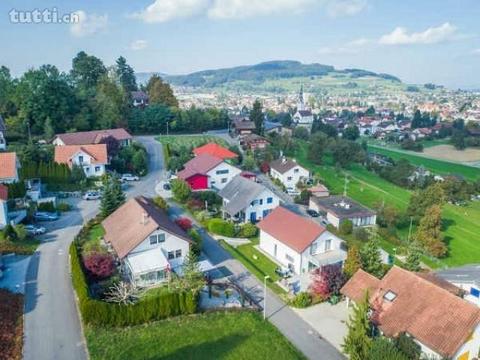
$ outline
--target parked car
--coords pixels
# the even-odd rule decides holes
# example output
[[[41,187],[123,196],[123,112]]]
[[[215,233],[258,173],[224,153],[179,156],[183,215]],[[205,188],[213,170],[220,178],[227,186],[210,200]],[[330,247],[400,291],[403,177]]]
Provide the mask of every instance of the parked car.
[[[59,219],[59,218],[58,214],[49,212],[36,212],[33,216],[36,221],[54,221]]]
[[[312,209],[307,209],[306,211],[308,215],[310,215],[312,217],[319,217],[320,214],[316,211]]]
[[[291,269],[284,267],[278,267],[275,269],[275,273],[281,277],[283,278],[287,278],[292,276],[292,272]]]
[[[121,180],[124,181],[139,181],[139,177],[135,175],[127,173],[121,176]]]
[[[297,189],[292,187],[288,187],[286,190],[287,194],[291,196],[295,196],[300,195],[300,193]]]
[[[165,183],[164,185],[163,183],[163,189],[169,191],[171,190],[171,185],[169,183]]]
[[[101,194],[99,192],[95,191],[88,191],[83,195],[83,199],[86,200],[97,200],[101,198]]]
[[[28,234],[32,236],[45,234],[46,230],[45,227],[33,225],[34,224],[29,224],[24,226]]]

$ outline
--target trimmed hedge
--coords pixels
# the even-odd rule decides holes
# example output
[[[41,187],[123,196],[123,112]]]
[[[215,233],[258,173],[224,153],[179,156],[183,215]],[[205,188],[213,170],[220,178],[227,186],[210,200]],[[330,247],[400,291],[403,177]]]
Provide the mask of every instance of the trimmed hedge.
[[[167,292],[154,296],[141,299],[138,303],[131,305],[127,305],[110,303],[90,298],[87,280],[85,276],[76,244],[75,242],[70,245],[69,254],[70,252],[71,273],[73,286],[76,291],[83,320],[87,324],[119,327],[137,325],[152,321],[159,320],[178,315],[195,313],[197,309],[198,297],[190,292],[178,292],[180,293]]]
[[[235,227],[233,223],[221,219],[215,218],[208,221],[208,230],[213,233],[219,235],[229,237],[235,237],[236,233],[235,231]]]

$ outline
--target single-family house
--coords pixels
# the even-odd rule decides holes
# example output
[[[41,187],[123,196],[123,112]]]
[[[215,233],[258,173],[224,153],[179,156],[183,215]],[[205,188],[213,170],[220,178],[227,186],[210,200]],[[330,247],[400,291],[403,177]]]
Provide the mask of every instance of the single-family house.
[[[447,289],[442,287],[441,283],[408,271],[394,265],[381,280],[361,270],[357,271],[353,276],[341,289],[341,293],[347,297],[347,303],[363,301],[367,289],[370,312],[370,320],[385,337],[393,338],[405,334],[413,339],[420,347],[422,353],[430,359],[437,359],[468,360],[477,358],[480,348],[480,308],[456,295]]]
[[[288,268],[296,274],[300,274],[308,272],[325,265],[336,264],[343,264],[347,256],[347,254],[343,246],[343,240],[328,231],[318,223],[304,217],[296,214],[280,205],[261,221],[257,224],[260,230],[260,240],[259,245],[262,250],[272,257],[283,266]]]
[[[376,213],[345,196],[330,196],[322,198],[314,197],[310,197],[309,204],[309,208],[318,212],[326,215],[326,220],[338,229],[342,221],[350,219],[354,226],[370,226],[376,224]]]
[[[218,157],[204,153],[195,157],[191,160],[184,164],[184,169],[177,173],[177,177],[187,182],[192,190],[222,189],[237,175],[241,173],[241,170]]]
[[[245,150],[249,150],[254,151],[260,149],[260,150],[264,149],[268,146],[269,142],[266,138],[263,137],[256,134],[248,134],[250,135],[246,135],[241,138],[240,144]]]
[[[54,162],[61,164],[66,164],[71,168],[74,166],[80,166],[87,177],[96,177],[104,175],[106,170],[106,166],[108,162],[107,148],[106,144],[96,144],[92,145],[72,145],[56,146],[54,149]]]
[[[454,268],[450,268],[442,270],[437,271],[436,274],[443,279],[451,283],[460,288],[465,292],[463,297],[467,300],[479,306],[480,306],[480,265],[473,264]]]
[[[201,146],[194,149],[193,150],[194,155],[197,156],[204,154],[206,154],[219,158],[223,160],[228,160],[235,159],[239,156],[237,154],[216,143],[208,143],[206,144]]]
[[[106,138],[110,137],[114,138],[118,142],[121,147],[127,146],[131,144],[133,137],[125,129],[121,128],[111,129],[89,131],[81,132],[58,134],[55,137],[52,143],[56,146],[75,145],[87,145],[100,144],[104,142]]]
[[[6,128],[5,123],[2,116],[0,114],[0,150],[6,150],[7,145],[6,140]]]
[[[147,94],[143,91],[132,91],[131,94],[132,103],[134,107],[144,107],[149,105],[149,98]]]
[[[17,157],[15,152],[4,152],[0,154],[0,183],[4,183],[7,184],[11,183],[18,182],[19,179],[18,174],[18,170],[20,167],[20,163]]]
[[[165,211],[155,206],[151,200],[144,197],[136,197],[129,200],[103,221],[102,225],[105,231],[104,239],[111,247],[121,263],[121,270],[131,282],[139,286],[151,286],[166,281],[170,271],[178,271],[183,264],[185,258],[189,252],[191,242],[187,234],[180,227],[170,220]]]
[[[254,122],[250,121],[248,117],[238,117],[234,119],[232,123],[235,134],[239,135],[240,136],[252,134],[255,131],[256,127]]]
[[[298,164],[294,159],[287,159],[286,157],[282,157],[276,160],[275,160],[270,163],[270,174],[272,178],[277,179],[287,188],[295,188],[299,182],[307,180],[310,176],[310,172],[306,169]]]
[[[280,199],[270,190],[264,186],[239,175],[232,179],[218,194],[223,200],[222,212],[224,218],[242,222],[250,222],[254,223],[264,218],[274,209],[280,204]]]

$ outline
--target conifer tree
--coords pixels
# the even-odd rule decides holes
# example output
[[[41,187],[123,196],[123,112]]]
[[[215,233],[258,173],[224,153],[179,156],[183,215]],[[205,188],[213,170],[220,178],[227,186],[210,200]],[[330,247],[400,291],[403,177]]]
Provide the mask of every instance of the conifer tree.
[[[370,336],[371,332],[371,325],[368,316],[369,305],[368,302],[369,296],[367,291],[362,301],[354,305],[353,312],[350,316],[347,324],[348,332],[342,345],[344,352],[348,355],[350,360],[363,360],[368,359],[369,352],[372,345],[372,340]]]

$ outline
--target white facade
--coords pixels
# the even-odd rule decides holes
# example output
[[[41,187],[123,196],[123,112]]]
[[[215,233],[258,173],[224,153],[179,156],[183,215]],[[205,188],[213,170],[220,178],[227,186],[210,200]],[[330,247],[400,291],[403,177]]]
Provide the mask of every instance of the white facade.
[[[354,216],[347,218],[352,222],[353,226],[359,227],[368,226],[372,226],[376,224],[376,215],[370,215],[372,216],[354,217]],[[327,211],[326,218],[328,222],[338,229],[342,220],[346,220],[339,218],[334,212]],[[314,200],[310,198],[309,205],[309,209],[316,210],[314,211],[320,212],[321,210]]]
[[[275,179],[280,180],[285,187],[290,188],[295,188],[298,182],[302,180],[308,179],[310,174],[308,170],[297,164],[296,166],[287,171],[283,174],[276,170],[272,168],[270,170],[270,175]]]
[[[73,155],[71,159],[72,165],[76,165],[82,167],[86,176],[89,177],[97,177],[101,176],[105,174],[105,164],[92,163],[92,157],[88,154],[82,151],[78,151],[77,153]]]
[[[241,173],[241,170],[232,165],[225,162],[222,162],[214,168],[207,172],[208,178],[208,188],[214,188],[220,190],[224,188],[235,176]]]
[[[8,212],[7,201],[1,200],[0,198],[0,229],[3,229],[8,223]]]
[[[174,270],[182,265],[189,252],[189,242],[163,230],[157,230],[152,233],[144,240],[132,250],[129,253],[123,260],[124,267],[131,281],[143,286],[153,285],[163,281],[167,280],[167,268]],[[140,265],[136,262],[140,254],[146,263]],[[160,254],[158,250],[162,250]]]
[[[7,146],[7,145],[4,133],[1,130],[0,133],[0,150],[6,150]]]
[[[295,274],[302,274],[310,271],[318,267],[325,265],[343,262],[346,258],[346,252],[342,248],[342,240],[326,230],[301,253],[298,252],[261,229],[260,234],[260,248],[278,261],[282,266],[290,268]]]
[[[245,223],[250,221],[250,222],[254,223],[261,220],[277,207],[280,205],[280,199],[271,191],[265,188],[247,207],[239,211],[238,216],[238,221]],[[229,202],[229,200],[224,198],[223,202],[224,208]]]

